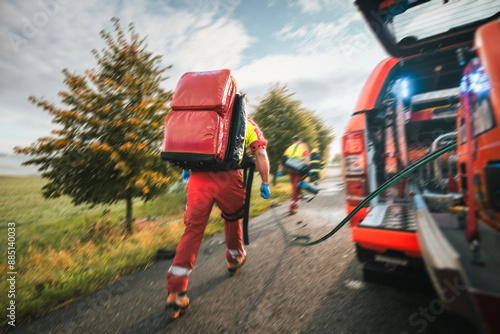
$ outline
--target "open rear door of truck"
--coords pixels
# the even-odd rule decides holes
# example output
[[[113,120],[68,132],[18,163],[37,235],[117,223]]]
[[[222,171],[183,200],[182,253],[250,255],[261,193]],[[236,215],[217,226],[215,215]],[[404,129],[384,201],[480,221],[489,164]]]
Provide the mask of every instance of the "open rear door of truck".
[[[354,2],[376,36],[387,52],[394,57],[403,58],[472,41],[474,37],[474,33],[478,27],[498,17],[500,13],[500,1],[482,0],[357,0]]]

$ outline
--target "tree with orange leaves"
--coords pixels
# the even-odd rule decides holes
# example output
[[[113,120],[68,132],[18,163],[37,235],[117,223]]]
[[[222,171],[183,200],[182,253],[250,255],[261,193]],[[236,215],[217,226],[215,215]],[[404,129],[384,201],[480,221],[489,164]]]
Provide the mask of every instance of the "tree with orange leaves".
[[[32,156],[24,165],[38,165],[43,178],[50,180],[43,188],[43,195],[48,198],[55,198],[64,195],[70,196],[75,204],[109,204],[122,200],[126,200],[126,227],[129,232],[132,228],[132,205],[134,197],[148,201],[167,188],[172,170],[160,157],[163,123],[169,109],[168,105],[173,93],[160,87],[165,70],[172,67],[160,68],[161,56],[155,56],[146,50],[145,39],[139,39],[132,22],[129,26],[130,39],[126,37],[118,18],[112,18],[115,35],[101,30],[101,36],[107,45],[100,51],[92,50],[98,66],[80,75],[70,73],[67,69],[63,69],[67,90],[59,92],[63,108],[41,98],[31,96],[29,100],[53,116],[53,121],[59,128],[52,131],[50,136],[39,139],[27,147],[15,147],[15,153]]]

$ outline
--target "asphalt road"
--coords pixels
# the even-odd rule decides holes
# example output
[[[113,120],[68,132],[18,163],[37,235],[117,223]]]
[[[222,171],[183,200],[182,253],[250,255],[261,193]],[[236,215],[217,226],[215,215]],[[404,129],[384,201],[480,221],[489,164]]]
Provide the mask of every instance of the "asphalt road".
[[[334,236],[321,244],[306,248],[291,245],[286,233],[277,223],[278,218],[288,233],[310,236],[313,240],[329,232],[345,216],[342,180],[338,169],[329,169],[326,177],[320,184],[321,192],[313,201],[301,203],[298,215],[287,217],[287,202],[250,221],[250,244],[247,248],[247,262],[237,275],[231,278],[227,274],[224,251],[225,247],[223,235],[218,235],[203,242],[188,288],[191,306],[187,314],[174,321],[165,320],[163,312],[166,301],[165,274],[172,260],[160,261],[143,271],[133,274],[40,319],[17,328],[13,333],[476,333],[473,325],[466,320],[444,312],[432,292],[420,287],[418,282],[413,284],[411,289],[399,287],[389,276],[376,283],[363,281],[362,267],[356,258],[348,226],[344,227]]]

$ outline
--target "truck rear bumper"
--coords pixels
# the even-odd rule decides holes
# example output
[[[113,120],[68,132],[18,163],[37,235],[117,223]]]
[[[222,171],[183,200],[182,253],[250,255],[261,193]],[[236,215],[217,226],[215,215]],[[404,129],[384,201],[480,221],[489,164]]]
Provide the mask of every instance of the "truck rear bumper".
[[[421,253],[417,237],[414,215],[408,204],[400,203],[402,204],[379,204],[373,208],[362,223],[352,228],[351,232],[353,241],[361,247],[372,250],[379,253],[383,253],[389,251],[395,251],[403,253],[407,256],[421,258]]]
[[[362,247],[381,253],[392,250],[403,252],[406,256],[422,258],[417,238],[417,234],[414,232],[408,232],[382,229],[356,226],[352,230],[352,238],[355,243]]]

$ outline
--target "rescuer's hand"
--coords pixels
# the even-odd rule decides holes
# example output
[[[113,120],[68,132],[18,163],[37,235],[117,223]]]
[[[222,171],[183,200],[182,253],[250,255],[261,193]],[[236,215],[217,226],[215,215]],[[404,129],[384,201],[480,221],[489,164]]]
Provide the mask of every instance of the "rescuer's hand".
[[[188,182],[190,175],[190,170],[183,170],[182,173],[182,181],[186,183]]]
[[[270,196],[270,192],[269,185],[264,183],[261,183],[260,192],[261,190],[261,197],[265,199],[268,199]]]

